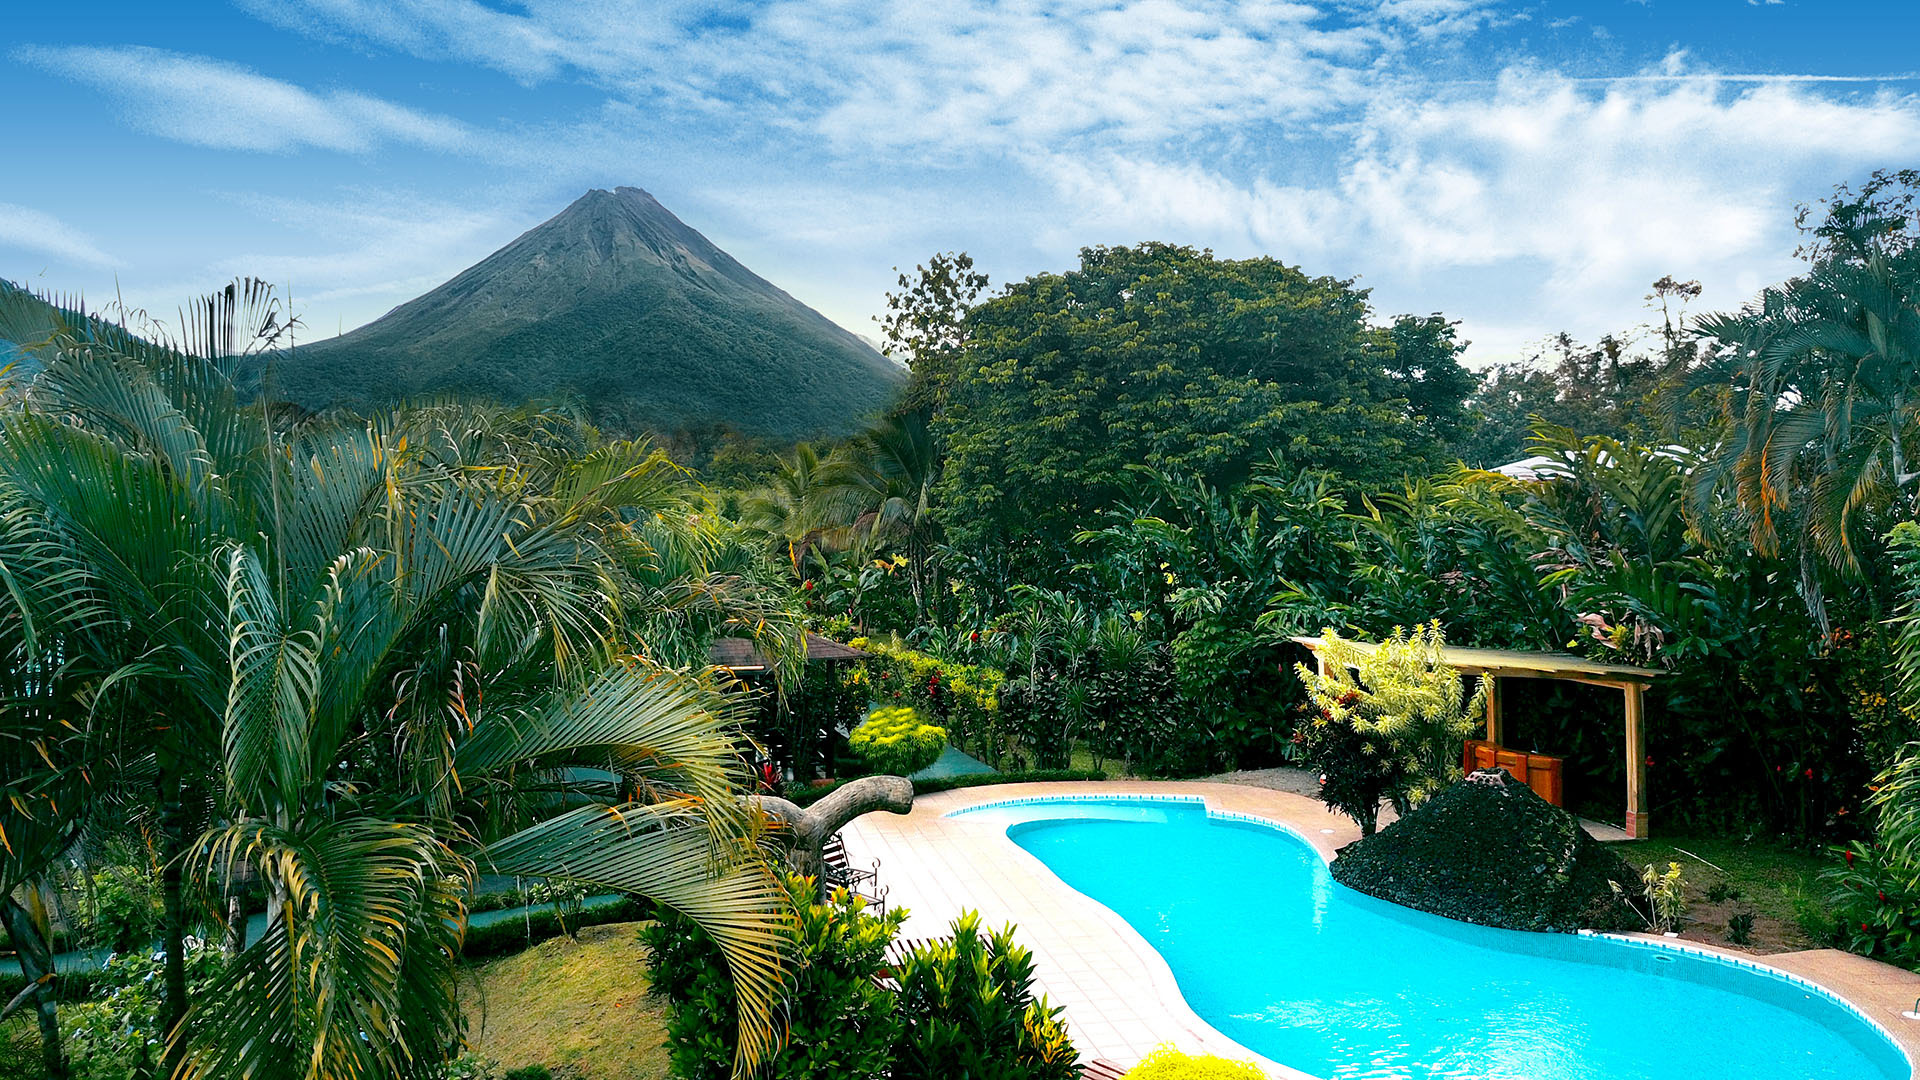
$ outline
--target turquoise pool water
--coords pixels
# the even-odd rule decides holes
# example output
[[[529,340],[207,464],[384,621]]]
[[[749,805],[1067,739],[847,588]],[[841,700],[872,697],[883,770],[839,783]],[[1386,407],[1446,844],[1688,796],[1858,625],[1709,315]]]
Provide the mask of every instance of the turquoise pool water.
[[[1119,914],[1166,958],[1190,1007],[1222,1033],[1268,1058],[1327,1080],[1886,1080],[1911,1077],[1904,1057],[1884,1034],[1839,1002],[1778,976],[1653,945],[1597,937],[1524,933],[1480,927],[1410,911],[1338,885],[1308,843],[1275,827],[1210,816],[1201,804],[1113,798],[980,806],[954,815],[1006,827],[1009,836],[1072,887]]]

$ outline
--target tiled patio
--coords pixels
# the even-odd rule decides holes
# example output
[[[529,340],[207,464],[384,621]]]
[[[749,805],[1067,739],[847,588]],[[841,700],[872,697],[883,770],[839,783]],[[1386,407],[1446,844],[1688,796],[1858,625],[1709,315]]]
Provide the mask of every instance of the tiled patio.
[[[1019,941],[1035,952],[1040,987],[1055,1005],[1064,1006],[1070,1031],[1083,1056],[1131,1064],[1161,1043],[1256,1062],[1275,1080],[1311,1080],[1307,1075],[1255,1055],[1215,1030],[1188,1007],[1165,961],[1124,920],[1059,881],[1043,864],[1007,839],[1001,825],[943,816],[956,809],[1014,798],[1050,795],[1197,794],[1216,811],[1253,815],[1293,829],[1330,860],[1337,848],[1358,838],[1358,828],[1305,795],[1253,786],[1204,782],[1118,782],[1003,785],[957,790],[921,797],[910,815],[871,814],[843,830],[850,861],[861,866],[878,859],[890,902],[911,909],[903,937],[941,937],[962,909],[978,909],[988,924],[1017,923]],[[1920,1022],[1900,1017],[1920,995],[1920,975],[1829,949],[1756,958],[1765,963],[1816,982],[1842,995],[1889,1030],[1920,1066]]]

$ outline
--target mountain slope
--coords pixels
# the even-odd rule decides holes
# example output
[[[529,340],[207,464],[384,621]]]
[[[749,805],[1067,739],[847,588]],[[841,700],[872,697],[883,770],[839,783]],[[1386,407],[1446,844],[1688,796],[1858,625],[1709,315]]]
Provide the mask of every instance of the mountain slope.
[[[443,285],[348,334],[307,345],[280,361],[269,392],[310,407],[375,405],[397,398],[457,393],[511,402],[558,397],[577,397],[600,425],[619,432],[670,432],[721,424],[752,434],[785,437],[844,432],[890,402],[905,373],[854,336],[747,269],[638,188],[590,191],[560,213]]]

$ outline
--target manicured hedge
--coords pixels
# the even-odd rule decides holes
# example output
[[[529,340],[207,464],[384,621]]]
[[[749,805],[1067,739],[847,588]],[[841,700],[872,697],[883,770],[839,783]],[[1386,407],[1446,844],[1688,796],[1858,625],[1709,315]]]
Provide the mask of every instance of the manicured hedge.
[[[1109,778],[1105,773],[1093,770],[1030,770],[1017,772],[983,773],[940,778],[916,779],[912,781],[917,796],[960,788],[1019,783],[1105,780]],[[850,778],[822,786],[788,785],[782,796],[802,807],[808,806],[857,778]]]
[[[916,794],[921,795],[954,789],[1018,783],[1107,780],[1108,776],[1101,771],[1064,769],[1066,770],[1033,770],[1018,772],[967,774],[958,776],[913,781]]]
[[[491,957],[520,951],[565,932],[561,916],[549,906],[522,916],[518,916],[485,926],[469,927],[463,941],[462,954],[469,958]],[[588,906],[564,919],[565,927],[574,928],[643,920],[652,917],[654,907],[648,902],[637,898],[623,897],[613,901]]]

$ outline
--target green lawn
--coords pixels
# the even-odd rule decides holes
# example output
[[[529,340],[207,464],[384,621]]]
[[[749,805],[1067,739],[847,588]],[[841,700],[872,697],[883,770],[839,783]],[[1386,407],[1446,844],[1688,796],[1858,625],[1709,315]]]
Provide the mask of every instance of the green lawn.
[[[1685,937],[1724,944],[1728,917],[1737,912],[1750,911],[1755,915],[1754,948],[1762,953],[1816,947],[1801,928],[1801,915],[1825,908],[1827,888],[1818,877],[1834,860],[1821,853],[1769,839],[1746,840],[1712,835],[1658,835],[1647,840],[1609,845],[1638,870],[1651,862],[1662,870],[1669,861],[1682,865],[1690,907],[1682,932]],[[1738,894],[1718,900],[1710,899],[1717,882]]]
[[[503,1070],[544,1063],[558,1080],[659,1080],[669,1074],[661,1003],[648,996],[644,950],[638,942],[639,923],[621,923],[581,929],[578,940],[558,937],[514,955],[474,965],[462,992],[474,1052],[498,1060]]]

